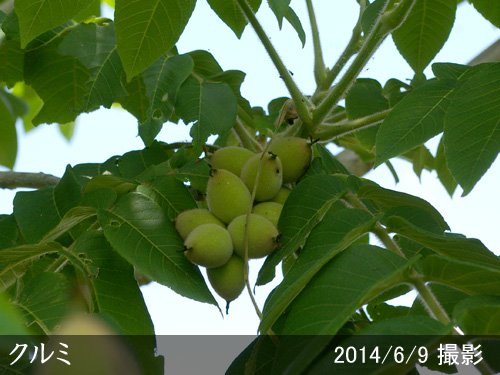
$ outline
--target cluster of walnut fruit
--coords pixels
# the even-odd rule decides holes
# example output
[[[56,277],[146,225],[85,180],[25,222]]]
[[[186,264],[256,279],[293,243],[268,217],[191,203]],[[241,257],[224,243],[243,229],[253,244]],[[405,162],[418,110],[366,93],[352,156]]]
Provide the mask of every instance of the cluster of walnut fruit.
[[[232,146],[219,149],[210,156],[211,171],[207,186],[206,199],[207,208],[197,208],[184,211],[177,216],[175,225],[179,234],[184,240],[185,256],[196,265],[206,267],[209,281],[215,291],[229,303],[240,295],[245,286],[244,273],[246,255],[248,259],[263,258],[270,254],[277,246],[278,231],[277,226],[283,205],[290,192],[290,188],[304,173],[310,165],[311,157],[311,148],[307,139],[296,137],[282,137],[273,139],[264,153],[255,153],[245,148]]]

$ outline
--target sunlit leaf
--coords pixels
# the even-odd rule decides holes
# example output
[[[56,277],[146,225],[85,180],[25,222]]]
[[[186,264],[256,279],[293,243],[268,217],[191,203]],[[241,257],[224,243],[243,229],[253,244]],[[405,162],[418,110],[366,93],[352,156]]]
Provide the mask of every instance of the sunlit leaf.
[[[267,300],[264,310],[264,317],[261,323],[262,332],[266,332],[284,311],[287,307],[303,290],[307,290],[308,284],[322,268],[326,264],[335,256],[349,246],[363,235],[368,232],[377,220],[366,211],[353,209],[330,210],[320,223],[314,228],[301,251],[299,256],[281,283]]]
[[[500,7],[494,1],[486,0],[469,0],[474,6],[479,13],[497,27],[500,27]]]
[[[19,306],[24,312],[25,319],[28,323],[28,326],[33,324],[39,326],[43,332],[47,333],[51,332],[70,310],[70,296],[71,286],[69,281],[65,275],[61,273],[43,272],[29,279],[23,288],[19,298],[15,301],[15,305]]]
[[[113,208],[99,211],[98,216],[106,237],[116,251],[145,275],[160,283],[165,285],[181,295],[206,303],[216,304],[215,300],[208,289],[198,268],[189,261],[183,253],[184,249],[181,239],[177,233],[172,222],[167,219],[160,206],[141,194],[131,193],[122,197]]]
[[[481,241],[471,238],[466,238],[462,236],[454,234],[450,234],[438,235],[415,226],[403,218],[394,216],[387,219],[387,225],[390,231],[398,233],[415,241],[439,254],[461,261],[488,267],[492,267],[496,269],[500,269],[500,259],[486,248]]]
[[[87,93],[87,83],[90,77],[89,72],[76,58],[69,56],[62,56],[57,53],[57,46],[60,39],[55,39],[44,47],[38,48],[26,54],[25,75],[26,83],[35,89],[37,93],[44,102],[43,106],[33,120],[34,125],[45,123],[66,123],[74,120],[78,114],[83,111],[84,99]],[[55,86],[58,90],[54,91]]]
[[[0,143],[0,164],[9,168],[13,168],[17,155],[17,133],[15,125],[16,117],[13,111],[12,104],[8,97],[10,95],[2,90],[0,90]]]
[[[457,0],[417,0],[414,5],[403,25],[393,32],[393,39],[399,51],[417,74],[422,73],[425,68],[439,51],[447,40],[455,19],[455,15],[457,4]]]
[[[473,297],[470,297],[458,303],[453,312],[453,317],[465,334],[472,335],[500,335],[500,297],[488,296],[477,296]]]
[[[119,53],[129,81],[135,76],[143,71],[162,55],[173,47],[186,25],[194,9],[196,0],[117,0],[115,11],[115,27]]]
[[[134,270],[132,266],[111,249],[109,244],[101,234],[91,232],[78,238],[74,246],[75,251],[86,255],[88,259],[99,271],[96,277],[92,280],[96,301],[97,308],[100,313],[108,316],[120,327],[121,333],[131,335],[154,335],[153,325],[138,285],[134,277]]]
[[[231,28],[238,38],[240,38],[248,22],[246,18],[238,5],[237,1],[229,0],[208,0],[209,5],[227,26]],[[252,0],[248,1],[248,3],[255,13],[259,8],[262,0]]]
[[[14,7],[19,19],[19,24],[21,35],[21,46],[24,48],[29,42],[42,33],[60,25],[88,7],[92,4],[93,0],[16,0]]]
[[[236,120],[237,102],[235,95],[229,86],[224,83],[214,83],[206,81],[200,82],[193,78],[188,78],[180,88],[177,99],[176,109],[177,113],[186,123],[191,122],[195,122],[192,127],[190,133],[195,143],[199,146],[203,144],[211,134],[219,134],[228,130],[234,126]]]
[[[473,264],[439,256],[437,255],[428,256],[419,263],[424,278],[429,281],[449,286],[462,291],[470,295],[486,294],[500,296],[500,269],[493,267],[487,267],[484,265]]]
[[[114,28],[112,23],[102,25],[92,24],[80,24],[68,33],[58,47],[58,51],[64,55],[72,56],[76,58],[90,71],[90,75],[87,85],[87,92],[84,103],[82,105],[82,111],[89,112],[94,110],[102,106],[109,108],[116,99],[127,95],[123,82],[124,71],[117,51]]]
[[[406,95],[392,110],[380,126],[377,134],[376,143],[376,164],[379,165],[393,157],[408,151],[422,144],[434,136],[442,132],[444,127],[444,120],[447,108],[450,104],[450,97],[456,86],[456,82],[452,80],[434,80],[427,83]]]
[[[483,64],[472,68],[465,78],[465,82],[457,88],[444,118],[444,151],[448,166],[454,178],[463,187],[463,196],[469,193],[495,160],[500,150],[500,63]]]
[[[348,190],[344,180],[336,176],[322,175],[317,175],[306,178],[292,190],[283,208],[278,225],[281,235],[280,239],[281,247],[269,256],[267,258],[259,273],[257,284],[262,285],[272,280],[274,276],[275,268],[282,259],[296,250],[304,244],[307,237],[314,227],[318,224],[334,203],[338,201]]]

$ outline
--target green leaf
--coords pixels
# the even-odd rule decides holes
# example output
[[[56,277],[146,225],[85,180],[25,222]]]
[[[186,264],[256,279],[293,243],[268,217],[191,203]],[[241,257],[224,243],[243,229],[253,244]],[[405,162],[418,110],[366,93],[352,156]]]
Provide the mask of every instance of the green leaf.
[[[412,195],[388,189],[386,189],[376,185],[364,185],[357,192],[358,196],[363,199],[367,199],[374,203],[379,208],[380,212],[384,212],[390,209],[401,207],[404,207],[423,212],[428,216],[431,223],[441,229],[441,232],[450,228],[442,216],[430,203],[423,199]]]
[[[453,234],[438,235],[415,226],[403,218],[394,216],[387,219],[387,226],[390,231],[398,233],[436,252],[437,253],[456,260],[490,268],[500,269],[500,259],[493,253],[488,250],[479,240],[467,238]]]
[[[376,322],[387,320],[398,317],[407,316],[409,308],[405,306],[395,306],[385,303],[378,303],[376,304],[371,304],[367,305],[366,310],[372,320]]]
[[[6,249],[0,250],[0,265],[2,266],[0,269],[0,291],[5,290],[15,283],[19,277],[21,277],[32,263],[43,255],[53,253],[57,253],[63,249],[60,244],[54,242],[45,243],[32,245],[23,245]]]
[[[0,89],[0,160],[0,164],[12,169],[15,163],[17,155],[17,134],[15,125],[16,117],[13,111],[12,104],[8,97],[10,94]]]
[[[320,167],[319,169],[324,173],[329,174],[339,174],[337,173],[348,175],[350,174],[343,164],[337,160],[337,159],[325,146],[318,143],[312,145],[314,158],[313,162],[314,164],[314,160],[318,160],[317,162]]]
[[[268,2],[269,6],[275,15],[278,21],[281,30],[283,19],[285,17],[288,12],[290,1],[291,0],[268,0]]]
[[[445,117],[444,122],[444,135],[443,139],[448,166],[453,176],[463,189],[463,195],[468,194],[473,188],[494,161],[500,151],[500,63],[494,63],[481,65],[471,68],[464,81],[456,90]]]
[[[426,67],[439,51],[447,40],[454,23],[457,4],[457,0],[417,0],[404,23],[398,29],[393,32],[393,39],[399,51],[418,76]]]
[[[467,262],[463,262],[453,259],[436,255],[432,255],[426,257],[418,264],[421,272],[424,276],[425,280],[449,286],[460,290],[470,295],[487,294],[500,296],[500,269],[483,265],[472,264]]]
[[[82,197],[81,185],[79,183],[77,177],[74,172],[72,167],[68,165],[63,176],[54,189],[54,200],[60,216],[64,215],[72,208],[77,206],[80,201]]]
[[[285,18],[295,30],[304,48],[306,40],[306,35],[302,25],[300,19],[294,10],[293,10],[290,6],[285,14]]]
[[[358,308],[383,291],[398,284],[404,280],[403,275],[409,265],[408,261],[396,255],[385,249],[370,245],[358,245],[345,250],[322,268],[295,299],[275,326],[280,334],[335,334],[354,312]],[[266,328],[265,320],[259,328]]]
[[[55,242],[50,242],[46,241],[46,242],[30,245],[22,245],[10,248],[4,249],[0,252],[0,263],[4,265],[9,264],[10,266],[14,266],[22,262],[35,260],[43,255],[60,252],[64,248],[59,243]]]
[[[16,0],[14,7],[17,16],[18,14],[21,39],[21,47],[24,48],[32,40],[39,35],[60,25],[88,7],[92,4],[93,0]]]
[[[97,311],[109,317],[120,327],[121,333],[128,335],[154,335],[153,325],[138,285],[134,277],[134,268],[110,248],[109,244],[102,235],[95,232],[90,232],[78,238],[74,245],[75,251],[86,255],[93,266],[98,267],[99,271],[96,277],[91,280],[95,295]]]
[[[322,175],[315,175],[302,180],[291,192],[283,208],[278,225],[281,235],[280,239],[281,247],[269,256],[267,258],[259,273],[257,281],[257,285],[263,285],[272,280],[274,276],[275,268],[282,259],[296,250],[303,245],[308,235],[330,209],[334,203],[338,201],[348,190],[344,180],[336,176]]]
[[[422,86],[408,93],[393,109],[385,119],[379,128],[376,139],[376,164],[379,165],[393,157],[408,151],[422,144],[431,138],[443,131],[445,114],[450,104],[450,96],[453,92],[457,82],[450,80],[431,80]]]
[[[57,225],[61,219],[53,198],[54,188],[48,188],[35,191],[25,192],[18,192],[15,197],[13,202],[14,208],[14,215],[18,224],[20,232],[27,244],[36,243],[42,239],[44,235]]]
[[[160,164],[166,161],[168,157],[167,153],[160,143],[156,142],[141,150],[130,151],[117,159],[117,165],[121,176],[127,178],[135,178],[151,166]]]
[[[457,80],[461,78],[470,68],[470,66],[452,63],[433,63],[432,66],[432,70],[435,75],[438,79],[448,79]]]
[[[118,102],[140,122],[138,123],[143,123],[147,121],[148,112],[148,108],[150,108],[150,101],[147,95],[145,85],[142,76],[135,76],[131,81],[126,84],[126,91],[128,92],[128,96],[124,97],[118,99]]]
[[[54,228],[43,237],[42,241],[53,241],[57,239],[65,233],[69,231],[84,221],[96,215],[97,213],[95,208],[91,207],[74,207],[65,213],[64,217],[60,221],[55,228]]]
[[[43,123],[65,123],[73,121],[79,113],[83,111],[84,99],[87,94],[87,83],[90,77],[89,72],[77,59],[70,56],[62,56],[58,54],[57,49],[60,39],[56,38],[47,45],[36,49],[26,54],[25,61],[25,80],[27,84],[34,88],[44,103],[40,111],[32,121],[36,125]],[[57,86],[57,90],[53,89]]]
[[[57,325],[67,314],[70,310],[71,292],[71,284],[64,274],[61,273],[43,272],[29,279],[24,286],[19,297],[14,303],[23,310],[25,318],[29,326],[33,324],[37,325],[47,334],[53,330]]]
[[[475,297],[470,297],[458,303],[453,312],[453,318],[466,335],[500,335],[500,297],[488,296],[473,296]]]
[[[60,133],[67,141],[71,140],[74,134],[76,128],[76,124],[75,121],[73,121],[63,124],[58,124],[58,129]]]
[[[361,78],[363,79],[357,79],[353,86],[349,91],[346,97],[345,102],[347,115],[349,119],[354,119],[376,113],[388,109],[389,104],[386,98],[384,97],[381,84],[377,81],[373,79]],[[363,144],[370,148],[374,147],[376,137],[378,130],[378,126],[355,132],[355,137]]]
[[[116,99],[128,95],[123,84],[124,71],[117,50],[115,39],[115,35],[113,23],[103,25],[91,24],[80,24],[68,33],[58,47],[58,52],[64,55],[75,57],[89,70],[90,76],[87,85],[87,93],[82,108],[83,111],[90,112],[102,106],[109,108]]]
[[[181,295],[200,301],[217,305],[215,300],[208,289],[198,268],[189,261],[183,254],[183,244],[174,227],[173,223],[166,219],[161,207],[143,195],[135,193],[131,193],[121,197],[113,208],[99,211],[98,216],[106,237],[116,251],[145,275],[160,283],[169,287]]]
[[[431,171],[434,169],[434,158],[427,147],[424,145],[420,145],[406,153],[402,157],[407,158],[412,162],[413,170],[419,179],[421,178],[421,174],[424,169]]]
[[[174,46],[185,27],[194,9],[196,0],[120,0],[116,2],[115,15],[115,27],[117,39],[118,50],[129,81],[148,67],[162,55]]]
[[[305,245],[301,251],[299,256],[279,286],[275,289],[266,302],[263,313],[264,317],[261,322],[260,328],[261,332],[266,332],[299,294],[308,288],[308,284],[322,268],[326,264],[339,253],[344,250],[364,234],[370,231],[376,221],[374,217],[365,211],[356,209],[344,209],[340,210],[330,210],[310,234]]]
[[[195,65],[194,68],[195,73],[204,77],[210,77],[222,73],[223,71],[221,67],[211,53],[205,50],[196,50],[188,53],[191,58],[192,58]]]
[[[500,6],[496,3],[492,1],[488,0],[470,0],[470,1],[481,15],[488,20],[497,27],[500,27]]]
[[[30,333],[25,324],[21,311],[12,304],[9,300],[8,296],[4,293],[0,293],[0,335],[4,337],[2,337],[2,347],[5,343],[6,339],[8,340],[7,336],[18,336],[29,335]]]
[[[357,79],[345,98],[345,104],[347,115],[349,119],[354,119],[376,113],[388,108],[388,100],[384,97],[381,84],[374,79],[362,78],[361,79]]]
[[[14,246],[17,242],[19,235],[17,224],[13,215],[0,215],[0,250],[6,248]]]
[[[170,120],[174,112],[174,107],[179,89],[183,82],[191,75],[193,68],[193,62],[189,54],[172,56],[164,55],[159,59],[142,74],[146,94],[149,100],[149,105],[146,112],[146,120],[139,123],[139,133],[145,144],[149,147],[161,129],[164,122]]]
[[[22,116],[24,130],[27,132],[34,128],[33,119],[43,106],[43,102],[34,89],[22,82],[18,82],[14,87],[12,91],[14,95],[21,99],[25,101],[29,111]]]
[[[231,0],[207,0],[210,6],[213,10],[228,27],[231,28],[238,38],[240,38],[248,22],[246,18],[238,5],[237,1]],[[256,14],[261,4],[262,0],[251,0],[247,2]]]
[[[448,167],[444,151],[444,147],[443,138],[440,139],[440,140],[435,158],[435,169],[438,177],[441,183],[445,188],[450,196],[451,198],[458,185],[451,173]]]
[[[193,78],[188,78],[180,88],[177,99],[176,108],[177,113],[186,123],[196,121],[192,127],[190,133],[195,143],[200,146],[206,141],[210,134],[220,134],[231,129],[234,125],[236,120],[237,104],[237,100],[231,88],[225,83],[214,83],[205,81],[201,82]]]
[[[24,51],[20,47],[18,40],[9,40],[4,37],[0,42],[0,61],[3,61],[0,65],[0,82],[5,82],[9,86],[13,86],[15,83],[23,80],[24,66]]]
[[[176,178],[172,176],[160,176],[150,181],[144,182],[143,184],[138,186],[137,191],[155,201],[163,210],[166,216],[172,221],[176,218],[178,214],[186,210],[198,207],[196,203],[186,186]]]
[[[85,9],[74,16],[73,19],[76,22],[83,22],[88,20],[89,19],[94,19],[101,16],[101,0],[91,0],[91,4]]]

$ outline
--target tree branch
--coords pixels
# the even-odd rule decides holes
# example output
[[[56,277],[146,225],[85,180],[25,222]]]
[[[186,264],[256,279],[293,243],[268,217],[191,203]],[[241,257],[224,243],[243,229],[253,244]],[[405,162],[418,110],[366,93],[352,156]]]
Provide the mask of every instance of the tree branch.
[[[499,39],[483,51],[478,55],[471,60],[468,64],[469,65],[473,66],[481,63],[490,62],[499,62],[500,60],[500,39]]]
[[[49,174],[41,173],[15,172],[7,171],[5,172],[0,172],[0,188],[5,189],[27,188],[31,188],[38,189],[55,186],[60,180],[60,178]]]

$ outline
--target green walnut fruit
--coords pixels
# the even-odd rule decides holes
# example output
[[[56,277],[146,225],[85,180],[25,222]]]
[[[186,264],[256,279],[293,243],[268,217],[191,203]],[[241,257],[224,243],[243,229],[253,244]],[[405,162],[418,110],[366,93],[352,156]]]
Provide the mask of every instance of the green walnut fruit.
[[[253,213],[263,216],[269,220],[277,227],[279,219],[283,206],[284,205],[276,202],[269,201],[267,202],[263,202],[258,204],[253,207]]]
[[[228,230],[216,224],[203,224],[193,229],[184,242],[186,256],[192,263],[209,268],[213,268],[222,266],[230,259],[233,253],[233,245],[231,237]]]
[[[248,257],[252,259],[261,258],[270,254],[276,248],[276,240],[278,236],[278,231],[271,221],[257,214],[249,214],[248,231]],[[245,226],[247,219],[247,215],[242,215],[237,217],[229,224],[228,229],[232,239],[235,253],[244,259],[245,251]]]
[[[312,152],[310,144],[307,139],[296,137],[279,137],[272,140],[269,147],[269,151],[278,156],[282,162],[283,168],[283,182],[285,183],[297,181],[305,172],[311,163]]]
[[[229,303],[238,297],[245,287],[244,274],[244,263],[243,259],[236,255],[233,255],[228,261],[228,262],[220,267],[207,269],[207,275],[210,283],[219,296],[225,299]]]
[[[234,146],[222,148],[214,152],[210,159],[210,163],[213,169],[224,169],[229,171],[239,176],[244,165],[255,153],[245,148]]]
[[[244,182],[250,191],[253,191],[257,173],[260,165],[260,174],[255,197],[256,201],[265,201],[270,199],[276,195],[281,188],[283,180],[282,169],[282,165],[279,157],[270,153],[263,154],[256,154],[249,159],[245,164],[241,172],[241,178]]]
[[[236,217],[247,212],[251,201],[251,195],[248,189],[241,179],[236,175],[224,169],[212,169],[211,176],[208,180],[206,201],[209,209],[213,214],[223,222],[227,224]]]
[[[208,223],[216,224],[222,227],[225,227],[224,224],[207,209],[201,208],[192,209],[181,212],[176,218],[175,222],[175,226],[177,230],[181,237],[185,240],[191,231],[197,227],[203,224],[210,224]]]
[[[281,187],[277,194],[271,199],[271,201],[283,204],[283,206],[288,197],[291,191],[290,189],[285,187]]]

